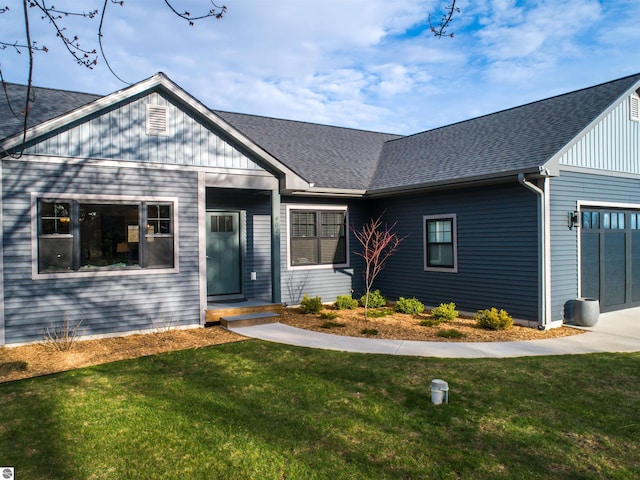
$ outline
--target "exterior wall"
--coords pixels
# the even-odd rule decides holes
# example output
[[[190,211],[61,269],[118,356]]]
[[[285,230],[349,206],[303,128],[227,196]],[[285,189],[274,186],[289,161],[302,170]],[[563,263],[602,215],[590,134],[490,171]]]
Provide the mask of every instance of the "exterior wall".
[[[640,122],[630,120],[629,105],[629,98],[625,97],[566,152],[559,158],[559,164],[574,167],[580,167],[632,174],[640,174]]]
[[[244,239],[243,238],[244,252],[243,284],[245,296],[249,298],[271,301],[271,225],[270,198],[268,193],[255,191],[208,188],[206,206],[208,210],[237,210],[245,212]],[[251,280],[251,272],[256,272],[256,280]]]
[[[264,170],[218,135],[211,131],[179,106],[172,103],[158,93],[152,93],[147,96],[131,99],[108,110],[101,112],[88,120],[52,134],[27,148],[25,153],[37,155],[51,155],[60,157],[114,159],[128,161],[248,170]],[[146,135],[146,104],[168,106],[168,136]]]
[[[41,340],[42,330],[67,318],[72,325],[82,320],[81,334],[85,335],[106,334],[152,328],[169,324],[173,326],[199,324],[199,293],[197,173],[157,168],[128,168],[100,165],[94,163],[47,161],[41,158],[24,156],[22,160],[3,159],[2,203],[4,245],[3,256],[4,307],[6,344]],[[31,208],[30,197],[32,192],[56,194],[160,196],[178,197],[178,211],[175,216],[179,219],[179,271],[175,273],[154,273],[153,269],[132,275],[123,270],[121,275],[76,276],[72,273],[58,278],[44,278],[32,279],[32,255]]]
[[[376,202],[376,211],[383,212],[387,223],[397,222],[396,230],[402,236],[407,236],[396,253],[390,259],[375,285],[389,299],[394,300],[400,297],[416,297],[428,306],[436,306],[442,303],[455,302],[459,310],[472,312],[493,306],[506,309],[515,318],[534,321],[538,320],[538,281],[539,277],[537,199],[534,193],[515,182],[484,187],[462,189],[380,200]],[[457,214],[457,273],[424,271],[425,253],[423,226],[423,216]]]
[[[567,217],[569,212],[577,210],[579,201],[599,203],[615,203],[640,206],[640,176],[615,176],[598,170],[584,171],[573,171],[563,170],[560,175],[551,180],[551,234],[552,292],[553,320],[563,320],[564,305],[567,301],[576,298],[579,294],[579,282],[578,267],[579,257],[578,246],[579,228],[569,229]]]
[[[298,305],[304,294],[311,296],[320,296],[325,303],[333,302],[338,295],[347,295],[353,292],[354,299],[363,293],[362,268],[362,260],[352,252],[358,250],[359,245],[350,228],[358,228],[369,219],[366,204],[360,200],[341,199],[331,200],[315,198],[283,197],[281,201],[281,210],[280,214],[281,222],[281,288],[282,302],[289,305]],[[301,268],[288,268],[287,261],[288,257],[287,244],[288,228],[286,209],[287,205],[311,206],[324,205],[347,205],[348,215],[349,228],[347,246],[349,266],[344,268],[323,267]]]

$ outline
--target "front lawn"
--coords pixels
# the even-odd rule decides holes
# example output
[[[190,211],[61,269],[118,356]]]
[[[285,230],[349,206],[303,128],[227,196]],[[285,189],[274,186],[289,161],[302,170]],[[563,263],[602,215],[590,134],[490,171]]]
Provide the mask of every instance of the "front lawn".
[[[107,364],[45,377],[0,384],[0,465],[16,467],[16,478],[27,479],[322,479],[437,479],[534,478],[563,479],[640,478],[640,422],[637,415],[640,408],[640,354],[608,354],[510,359],[454,360],[366,355],[310,350],[255,341],[248,341]],[[431,405],[429,388],[432,378],[442,378],[450,384],[450,404]]]

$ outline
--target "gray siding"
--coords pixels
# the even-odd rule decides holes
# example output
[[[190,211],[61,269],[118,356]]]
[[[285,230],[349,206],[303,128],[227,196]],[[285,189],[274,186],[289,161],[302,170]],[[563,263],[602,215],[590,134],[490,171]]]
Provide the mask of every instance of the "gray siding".
[[[320,296],[325,303],[333,302],[338,295],[348,295],[353,291],[354,297],[362,293],[362,263],[360,258],[352,253],[358,249],[357,241],[349,229],[348,254],[350,261],[348,268],[330,268],[288,269],[287,264],[288,253],[287,248],[287,237],[288,231],[286,209],[287,205],[313,206],[320,205],[347,205],[350,227],[359,228],[363,221],[369,220],[365,204],[361,201],[353,200],[328,200],[316,198],[303,198],[283,197],[281,203],[281,217],[282,221],[281,236],[281,264],[282,276],[281,280],[282,302],[291,305],[298,305],[304,294],[311,296]]]
[[[271,301],[271,219],[270,214],[271,206],[269,192],[260,192],[252,190],[242,190],[207,188],[206,205],[207,209],[220,210],[236,210],[245,212],[244,237],[244,260],[243,281],[245,297]],[[251,272],[256,272],[256,280],[252,281],[250,277]]]
[[[197,212],[197,173],[164,170],[46,163],[32,158],[24,161],[3,160],[3,206],[4,248],[3,252],[5,301],[4,305],[6,342],[11,343],[40,340],[43,329],[68,317],[72,324],[82,320],[82,333],[86,335],[112,333],[152,328],[156,325],[186,325],[199,323],[198,229]],[[179,273],[155,273],[151,269],[146,274],[82,277],[71,274],[62,278],[31,279],[31,251],[30,196],[31,192],[67,193],[89,195],[130,195],[179,197]]]
[[[385,213],[386,222],[391,224],[397,220],[397,231],[402,236],[407,236],[375,284],[387,298],[394,300],[400,297],[416,297],[427,305],[436,306],[444,302],[455,302],[460,310],[473,312],[478,309],[491,307],[504,308],[516,318],[528,320],[538,320],[538,293],[537,222],[536,195],[515,183],[411,196],[377,201],[376,210]],[[424,271],[423,215],[457,214],[458,273]]]
[[[34,145],[30,145],[26,150],[27,154],[41,154],[65,157],[112,159],[140,162],[253,170],[264,170],[220,136],[214,133],[187,112],[158,93],[152,93],[147,96],[129,100],[62,130],[54,132]],[[147,104],[168,106],[168,136],[146,135],[146,108]]]
[[[592,174],[562,171],[560,176],[551,180],[551,228],[552,298],[553,320],[563,320],[564,303],[578,296],[578,237],[580,229],[568,229],[567,213],[577,210],[578,201],[599,202],[608,202],[640,205],[640,177],[628,178],[602,175],[595,169]]]
[[[640,174],[640,122],[630,120],[629,105],[629,98],[625,97],[605,116],[598,122],[566,152],[559,159],[560,165],[574,166],[635,174]]]

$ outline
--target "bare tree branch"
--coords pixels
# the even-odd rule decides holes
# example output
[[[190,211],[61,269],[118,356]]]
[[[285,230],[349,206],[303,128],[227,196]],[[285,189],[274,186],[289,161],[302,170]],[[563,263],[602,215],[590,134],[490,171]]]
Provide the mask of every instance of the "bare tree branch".
[[[460,9],[455,6],[457,0],[452,0],[451,5],[447,6],[445,13],[438,24],[434,26],[431,21],[431,16],[428,18],[430,30],[432,31],[433,35],[439,38],[446,37],[454,38],[454,33],[448,33],[446,29],[452,21],[455,14],[460,13]]]
[[[406,237],[401,237],[394,231],[396,223],[391,226],[383,225],[382,221],[383,213],[379,217],[362,226],[360,230],[356,230],[352,227],[352,232],[363,248],[361,251],[353,252],[364,260],[365,264],[364,276],[365,286],[365,303],[364,307],[365,321],[368,317],[368,312],[369,296],[376,278],[386,265],[387,261],[396,251],[401,243]]]

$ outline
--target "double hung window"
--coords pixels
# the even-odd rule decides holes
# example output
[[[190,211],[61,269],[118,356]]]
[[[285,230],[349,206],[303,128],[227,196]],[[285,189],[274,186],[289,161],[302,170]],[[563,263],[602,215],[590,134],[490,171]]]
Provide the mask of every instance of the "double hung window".
[[[37,266],[39,274],[99,270],[175,268],[174,201],[155,202],[135,201],[87,201],[72,199],[38,198],[37,203]]]
[[[343,265],[347,264],[346,227],[346,209],[292,209],[289,212],[290,236],[289,240],[290,250],[290,266],[336,265]]]
[[[456,222],[456,214],[440,216],[424,216],[424,223],[425,253],[425,270],[440,271],[457,272],[457,245]]]

